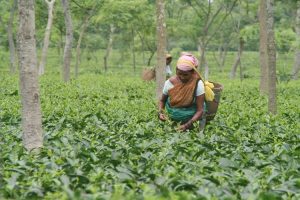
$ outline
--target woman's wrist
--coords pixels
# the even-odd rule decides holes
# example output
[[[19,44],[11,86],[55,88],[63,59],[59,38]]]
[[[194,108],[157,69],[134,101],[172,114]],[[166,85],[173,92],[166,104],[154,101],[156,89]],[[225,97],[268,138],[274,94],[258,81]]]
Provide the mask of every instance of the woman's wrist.
[[[162,110],[159,110],[157,114],[160,119],[160,116],[164,114]]]
[[[193,123],[193,122],[194,121],[190,120],[185,124],[185,128],[189,128]]]

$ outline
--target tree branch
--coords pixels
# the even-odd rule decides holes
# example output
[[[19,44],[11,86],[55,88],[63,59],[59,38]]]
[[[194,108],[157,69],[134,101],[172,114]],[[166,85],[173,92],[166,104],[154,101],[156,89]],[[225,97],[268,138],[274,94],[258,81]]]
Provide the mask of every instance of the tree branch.
[[[215,30],[210,36],[210,38],[209,36],[206,42],[205,41],[205,46],[207,45],[210,40],[214,37],[217,32],[221,27],[226,19],[232,11],[238,0],[235,0],[232,5],[230,9],[222,19],[222,20],[219,24]]]
[[[84,6],[80,5],[77,1],[73,0],[70,0],[80,8],[85,9],[86,9]]]
[[[219,14],[220,12],[223,8],[223,6],[219,7],[219,8],[213,15],[210,19],[207,19],[207,22],[209,22],[205,25],[208,25],[206,27],[207,31],[209,29],[211,25]]]
[[[206,10],[202,8],[206,7],[201,3],[202,2],[204,1],[202,0],[200,0],[200,2],[199,1],[194,2],[197,4],[197,5],[201,10],[204,14],[207,14]]]
[[[202,19],[203,19],[203,17],[200,13],[195,7],[195,5],[194,7],[190,1],[188,3],[192,8],[195,12],[198,17]],[[200,6],[200,8],[201,8],[201,7]]]

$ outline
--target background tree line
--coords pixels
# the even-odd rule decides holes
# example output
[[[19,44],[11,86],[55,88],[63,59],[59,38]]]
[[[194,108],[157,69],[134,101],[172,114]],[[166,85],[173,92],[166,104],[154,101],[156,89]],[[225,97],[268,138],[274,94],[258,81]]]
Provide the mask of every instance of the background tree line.
[[[221,69],[221,71],[228,51],[239,51],[242,41],[243,51],[259,51],[259,1],[255,0],[240,1],[234,0],[227,1],[219,0],[210,1],[188,0],[165,0],[165,18],[167,29],[167,51],[173,52],[188,51],[200,51],[202,64],[206,49],[215,53],[215,58]],[[156,37],[155,0],[132,0],[128,1],[122,0],[114,1],[108,0],[86,1],[70,0],[69,5],[72,24],[72,48],[74,52],[72,58],[76,63],[77,75],[80,62],[80,50],[86,51],[91,55],[98,50],[104,50],[105,54],[101,60],[106,71],[112,50],[120,53],[119,63],[124,62],[130,55],[133,69],[137,68],[135,54],[139,53],[143,58],[143,64],[149,66],[154,64],[153,57],[156,52]],[[296,52],[299,45],[297,33],[298,26],[297,17],[297,1],[291,0],[287,1],[275,1],[274,12],[274,17],[276,48],[279,53]],[[15,71],[16,56],[14,55],[17,38],[17,0],[1,1],[1,9],[0,46],[2,50],[10,51],[11,72]],[[52,0],[53,25],[49,29],[49,48],[57,50],[57,55],[63,57],[63,52],[66,32],[63,6],[61,2]],[[42,49],[45,42],[46,28],[49,17],[49,0],[35,2],[36,26],[36,38],[38,53],[38,58],[42,61],[46,56],[42,56]],[[293,69],[290,75],[296,75],[297,70]],[[40,74],[44,73],[42,68]]]

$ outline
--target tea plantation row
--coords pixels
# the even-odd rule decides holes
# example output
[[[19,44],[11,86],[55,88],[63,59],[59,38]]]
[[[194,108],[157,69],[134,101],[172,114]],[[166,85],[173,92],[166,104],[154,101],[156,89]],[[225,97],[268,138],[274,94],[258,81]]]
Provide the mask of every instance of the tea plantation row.
[[[0,76],[0,199],[170,199],[300,199],[300,193],[300,91],[299,82],[280,83],[278,87],[278,115],[274,116],[267,115],[267,98],[259,95],[257,80],[233,81],[221,80],[225,87],[217,117],[206,128],[205,134],[199,134],[196,129],[189,132],[180,133],[169,123],[162,123],[157,118],[156,101],[154,97],[155,83],[145,83],[133,77],[90,75],[86,74],[68,84],[61,83],[60,78],[50,75],[41,78],[41,101],[43,116],[44,146],[39,155],[27,153],[22,146],[22,134],[20,128],[20,102],[17,77]]]

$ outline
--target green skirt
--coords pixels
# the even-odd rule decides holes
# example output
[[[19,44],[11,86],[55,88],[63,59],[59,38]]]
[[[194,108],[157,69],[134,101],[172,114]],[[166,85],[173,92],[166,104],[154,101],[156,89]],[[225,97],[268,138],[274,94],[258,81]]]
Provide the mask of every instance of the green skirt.
[[[193,102],[191,106],[189,107],[183,107],[179,108],[173,107],[170,106],[170,100],[168,97],[166,104],[166,110],[168,114],[171,119],[172,120],[178,122],[186,122],[190,120],[193,117],[197,110],[197,108],[195,100]]]
[[[184,123],[190,120],[194,115],[197,111],[196,98],[194,98],[192,105],[189,107],[180,107],[182,108],[171,107],[170,102],[170,98],[168,98],[165,107],[168,114],[171,119],[172,120],[176,122],[180,122]],[[203,108],[205,113],[206,111],[207,113],[207,108],[205,102]]]

